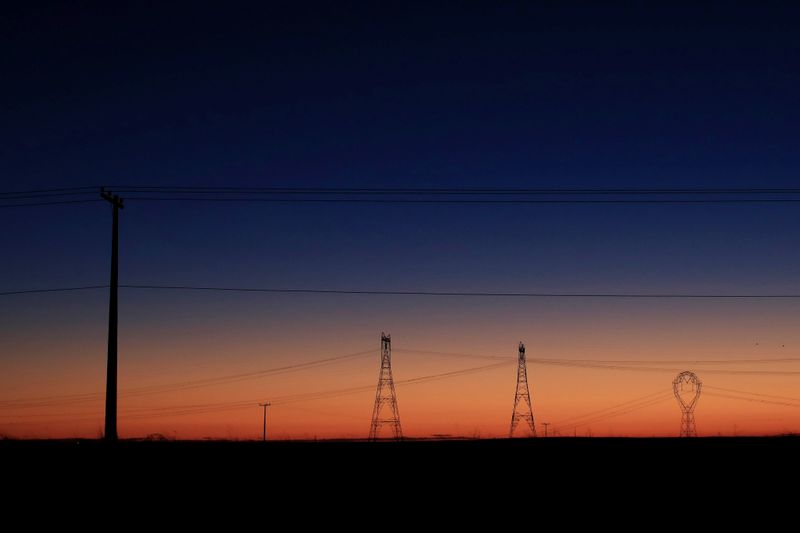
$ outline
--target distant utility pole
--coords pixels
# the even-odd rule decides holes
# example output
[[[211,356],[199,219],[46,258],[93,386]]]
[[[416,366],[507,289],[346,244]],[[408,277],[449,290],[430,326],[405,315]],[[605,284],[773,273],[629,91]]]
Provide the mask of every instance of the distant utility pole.
[[[105,418],[105,428],[104,437],[107,442],[115,442],[117,438],[117,349],[118,327],[118,226],[119,210],[123,208],[123,201],[119,196],[111,194],[101,187],[101,197],[112,205],[112,243],[109,312],[107,371]]]
[[[263,407],[263,441],[266,441],[266,426],[267,408],[272,404],[268,402],[264,403],[259,403],[258,405],[262,407]]]
[[[542,423],[542,424],[544,427],[544,431],[545,435],[543,436],[547,437],[548,435],[548,426],[551,424],[549,423]]]

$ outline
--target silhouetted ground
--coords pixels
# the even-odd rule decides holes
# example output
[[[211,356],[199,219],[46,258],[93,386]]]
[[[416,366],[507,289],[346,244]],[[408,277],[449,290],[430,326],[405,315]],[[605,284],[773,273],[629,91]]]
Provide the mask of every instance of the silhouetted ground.
[[[283,471],[298,472],[311,468],[321,470],[369,471],[379,466],[395,470],[423,468],[456,470],[498,468],[513,463],[532,466],[541,471],[614,468],[620,471],[661,468],[686,464],[703,465],[707,467],[726,466],[731,459],[742,465],[749,463],[768,464],[800,460],[800,437],[722,437],[683,439],[673,438],[563,438],[456,440],[409,440],[401,442],[327,441],[163,441],[123,440],[113,445],[94,440],[0,440],[0,453],[5,461],[17,468],[68,468],[72,465],[88,468],[116,465],[123,468],[140,467],[194,468],[201,463],[206,469],[237,467],[268,469],[277,474]]]
[[[534,531],[545,528],[659,531],[679,523],[695,529],[711,524],[715,530],[756,520],[760,531],[792,523],[800,437],[767,438],[633,439],[581,438],[552,438],[548,439],[378,442],[340,442],[122,441],[111,448],[98,441],[0,441],[0,477],[4,491],[3,508],[7,524],[13,517],[38,530],[50,523],[59,528],[93,528],[106,523],[105,530],[167,529],[225,531],[254,528],[283,531],[302,531],[319,528],[347,531],[381,527],[391,530],[501,530],[520,527]]]
[[[212,506],[248,506],[248,512],[287,512],[302,504],[309,518],[323,519],[322,507],[342,518],[360,517],[362,512],[380,513],[380,506],[389,505],[390,512],[441,513],[453,512],[469,520],[470,513],[488,514],[488,504],[497,512],[547,512],[568,502],[588,502],[605,512],[634,501],[656,517],[665,512],[671,500],[700,500],[704,510],[719,497],[754,499],[778,495],[787,482],[794,485],[800,461],[800,438],[794,437],[753,438],[640,439],[628,438],[560,438],[385,442],[319,441],[315,442],[157,441],[122,441],[113,446],[90,440],[34,441],[12,440],[0,441],[3,481],[28,503],[41,497],[42,487],[52,491],[60,502],[70,498],[74,505],[89,498],[115,499],[138,508],[144,502],[171,513],[173,500],[213,501]],[[726,514],[734,511],[728,498]]]

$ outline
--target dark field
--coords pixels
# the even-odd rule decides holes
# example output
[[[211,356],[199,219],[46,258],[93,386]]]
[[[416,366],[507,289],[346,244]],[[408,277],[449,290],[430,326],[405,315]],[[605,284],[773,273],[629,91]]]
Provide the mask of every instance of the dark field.
[[[302,473],[344,473],[355,475],[387,470],[401,476],[416,473],[445,472],[456,475],[467,473],[486,475],[500,475],[522,469],[533,469],[542,474],[603,472],[610,470],[633,475],[691,467],[718,471],[757,465],[761,469],[793,466],[800,462],[800,438],[795,436],[778,437],[648,438],[563,438],[464,440],[409,440],[401,442],[323,441],[153,441],[123,440],[113,445],[94,440],[0,440],[0,456],[9,469],[23,472],[43,469],[54,472],[75,469],[83,471],[112,468],[142,472],[161,469],[192,472],[200,470],[209,475],[256,471],[289,478]]]
[[[675,502],[688,506],[684,513],[701,513],[703,517],[732,519],[738,512],[757,513],[763,499],[786,512],[795,506],[784,502],[795,486],[800,456],[800,437],[768,437],[758,438],[635,439],[631,438],[551,438],[504,440],[369,442],[326,441],[308,442],[158,441],[122,441],[111,447],[99,441],[0,441],[0,459],[11,510],[17,505],[38,508],[42,500],[66,509],[93,511],[96,502],[115,506],[120,517],[133,513],[158,522],[164,516],[177,523],[188,519],[204,527],[206,517],[222,517],[225,531],[237,524],[247,528],[254,514],[325,525],[390,517],[391,523],[428,523],[432,517],[471,526],[473,521],[521,520],[531,513],[552,513],[567,523],[622,520],[637,529],[666,518]]]

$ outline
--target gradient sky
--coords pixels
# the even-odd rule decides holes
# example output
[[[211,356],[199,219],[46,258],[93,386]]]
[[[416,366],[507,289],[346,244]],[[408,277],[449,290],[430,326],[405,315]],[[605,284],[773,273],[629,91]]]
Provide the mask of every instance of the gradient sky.
[[[466,4],[458,9],[424,6],[344,7],[335,2],[311,6],[178,3],[71,2],[7,8],[1,18],[0,173],[3,191],[102,184],[155,185],[347,187],[798,187],[799,61],[798,11],[763,9],[609,9]],[[795,205],[288,205],[130,204],[121,213],[120,282],[344,289],[595,292],[800,292],[800,213]],[[256,438],[260,431],[260,408],[152,418],[126,418],[126,410],[226,402],[373,385],[377,376],[381,330],[392,333],[397,380],[477,366],[486,362],[405,352],[411,349],[516,356],[517,341],[525,340],[530,358],[660,360],[800,357],[800,301],[522,300],[347,296],[217,294],[122,291],[120,302],[120,383],[121,389],[240,373],[373,349],[374,357],[225,386],[120,400],[122,437],[159,432],[180,437]],[[99,392],[104,388],[107,293],[95,292],[3,297],[0,303],[0,401]],[[110,221],[107,205],[99,204],[0,210],[1,291],[107,283]],[[397,389],[405,434],[504,435],[510,418],[515,374],[511,367]],[[672,374],[530,366],[537,420],[551,424],[671,387]],[[275,407],[270,412],[270,433],[279,438],[366,436],[374,391]],[[701,399],[696,418],[700,434],[756,434],[800,431],[800,409],[709,396]],[[102,401],[0,411],[0,433],[16,436],[96,436],[102,427]],[[672,435],[679,429],[679,411],[674,400],[577,429],[578,434]],[[694,367],[706,385],[800,398],[800,376],[705,374]],[[800,371],[798,364],[724,367]]]

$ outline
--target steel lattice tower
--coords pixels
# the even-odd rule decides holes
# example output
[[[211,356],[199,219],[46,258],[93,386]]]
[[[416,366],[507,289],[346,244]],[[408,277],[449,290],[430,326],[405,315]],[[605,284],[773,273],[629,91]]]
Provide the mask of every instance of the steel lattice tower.
[[[695,423],[694,410],[701,394],[702,383],[694,373],[689,371],[683,371],[673,381],[673,391],[681,409],[682,414],[680,436],[683,437],[696,437],[697,433]],[[684,396],[680,393],[687,391],[691,394]],[[692,391],[695,394],[691,395]]]
[[[531,436],[536,437],[536,431],[532,405],[528,383],[526,363],[525,348],[524,344],[520,341],[519,345],[518,360],[517,379],[514,405],[510,427],[509,438],[514,437],[514,431],[521,421],[527,422],[531,432]]]
[[[369,440],[378,440],[381,426],[386,425],[391,427],[393,439],[399,440],[403,438],[398,409],[395,388],[392,374],[391,357],[391,336],[381,332],[381,364],[369,436]]]

